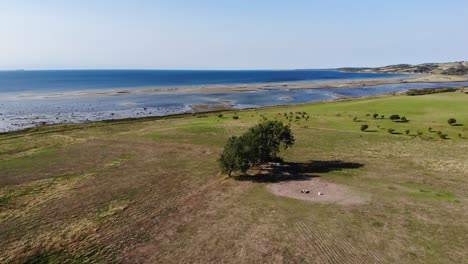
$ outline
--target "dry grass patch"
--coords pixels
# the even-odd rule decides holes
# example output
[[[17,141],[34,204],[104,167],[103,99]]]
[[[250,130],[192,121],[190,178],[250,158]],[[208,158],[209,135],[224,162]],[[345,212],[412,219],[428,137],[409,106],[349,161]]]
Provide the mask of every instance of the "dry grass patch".
[[[314,178],[304,181],[291,181],[275,183],[271,184],[268,186],[272,193],[276,195],[297,199],[321,203],[335,203],[341,205],[359,205],[365,203],[366,201],[365,195],[352,191],[349,187],[339,184],[324,181],[318,178]],[[307,190],[309,193],[303,193],[302,190]]]

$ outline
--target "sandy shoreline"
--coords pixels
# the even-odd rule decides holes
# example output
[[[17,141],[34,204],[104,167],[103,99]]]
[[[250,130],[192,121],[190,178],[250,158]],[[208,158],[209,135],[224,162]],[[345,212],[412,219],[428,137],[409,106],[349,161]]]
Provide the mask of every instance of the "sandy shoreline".
[[[446,82],[461,82],[468,81],[468,77],[462,76],[434,75],[416,75],[412,74],[406,77],[370,79],[319,81],[303,81],[293,82],[271,83],[249,84],[217,85],[178,86],[176,87],[153,87],[133,89],[106,90],[90,91],[84,91],[57,93],[37,94],[23,94],[16,96],[16,98],[33,99],[71,98],[89,96],[113,96],[139,94],[190,94],[221,93],[250,92],[256,91],[265,90],[307,89],[326,88],[339,88],[362,87],[390,84],[421,83],[431,82],[435,83]]]

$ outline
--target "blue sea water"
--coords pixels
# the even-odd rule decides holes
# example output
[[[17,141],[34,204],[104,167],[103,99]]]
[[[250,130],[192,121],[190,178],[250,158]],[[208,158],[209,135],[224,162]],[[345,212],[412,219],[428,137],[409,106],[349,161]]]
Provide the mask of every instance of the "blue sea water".
[[[279,82],[312,81],[381,78],[398,77],[402,75],[390,74],[360,73],[351,73],[332,70],[242,70],[235,71],[189,70],[63,70],[61,71],[0,71],[0,93],[37,93],[83,91],[95,90],[133,88],[182,86],[203,85],[232,84],[272,83]]]

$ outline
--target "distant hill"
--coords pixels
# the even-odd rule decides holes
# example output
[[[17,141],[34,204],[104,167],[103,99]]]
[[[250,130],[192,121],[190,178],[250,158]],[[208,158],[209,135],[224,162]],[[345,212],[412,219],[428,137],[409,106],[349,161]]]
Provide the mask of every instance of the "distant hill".
[[[439,63],[428,63],[415,65],[405,64],[389,65],[389,66],[370,68],[372,67],[355,67],[339,68],[338,70],[349,72],[366,72],[389,73],[421,73],[430,74],[453,75],[468,75],[468,62],[463,62]]]

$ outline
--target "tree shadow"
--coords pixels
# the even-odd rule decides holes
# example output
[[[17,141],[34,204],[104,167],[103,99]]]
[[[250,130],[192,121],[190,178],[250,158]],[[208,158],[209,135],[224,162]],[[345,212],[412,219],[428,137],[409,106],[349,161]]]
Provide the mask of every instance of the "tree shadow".
[[[256,174],[244,174],[233,178],[239,181],[248,181],[262,183],[274,183],[292,181],[305,181],[319,176],[313,173],[326,173],[335,171],[339,171],[347,169],[354,169],[363,167],[363,164],[350,162],[346,162],[338,160],[326,161],[318,161],[314,160],[306,163],[282,162],[284,163],[273,163],[254,170]]]
[[[457,124],[450,125],[453,126],[463,126],[463,124],[455,123]]]
[[[379,132],[376,130],[370,130],[368,129],[363,132],[371,132],[369,133]]]

